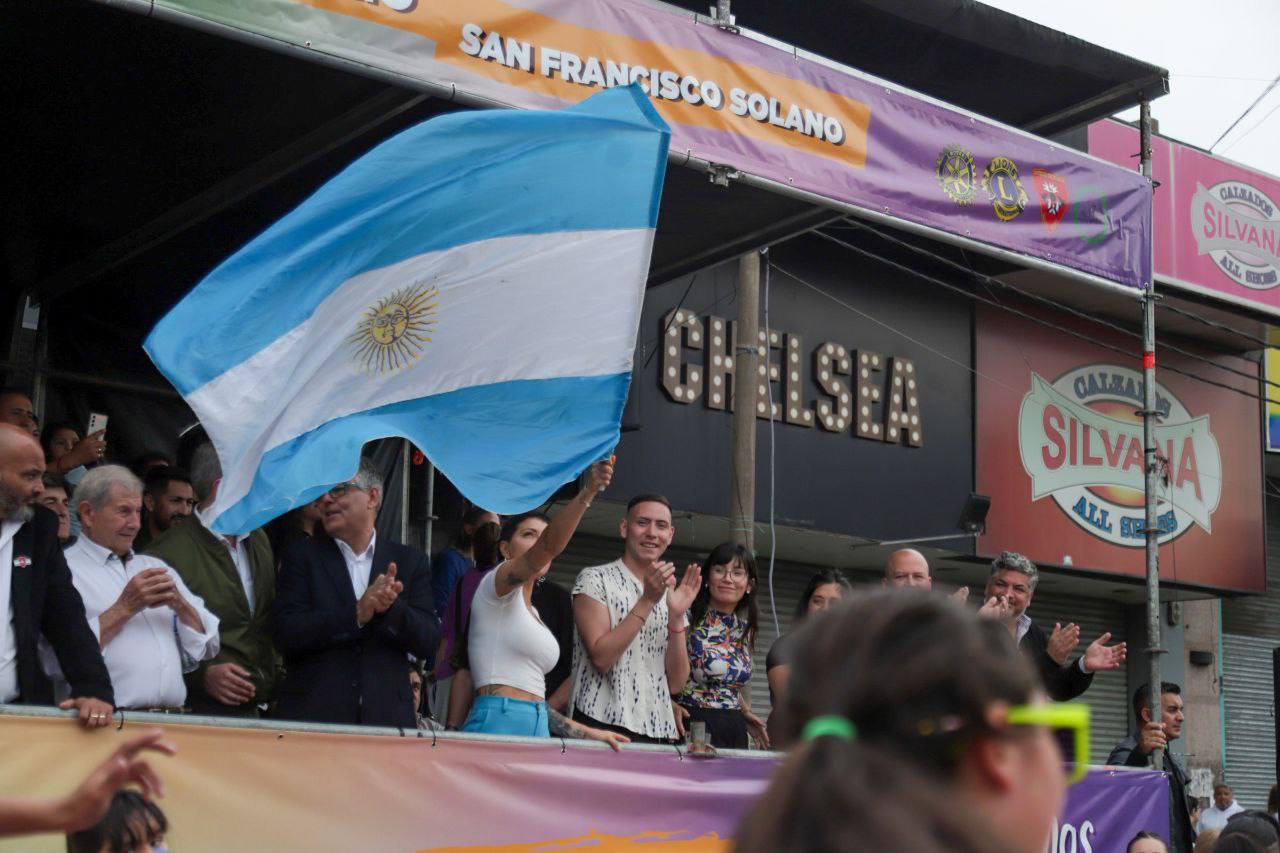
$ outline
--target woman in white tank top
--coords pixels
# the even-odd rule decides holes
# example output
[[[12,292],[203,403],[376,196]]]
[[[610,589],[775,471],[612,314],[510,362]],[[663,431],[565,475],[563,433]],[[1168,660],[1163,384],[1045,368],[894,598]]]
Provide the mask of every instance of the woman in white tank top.
[[[557,663],[560,650],[555,636],[542,622],[532,604],[534,584],[549,571],[552,561],[565,549],[594,496],[608,486],[613,472],[612,459],[592,465],[585,486],[553,520],[538,511],[510,517],[504,524],[498,545],[504,560],[482,579],[472,602],[466,640],[466,656],[477,693],[462,731],[492,734],[586,738],[605,741],[615,749],[628,738],[575,723],[547,706],[544,677]]]

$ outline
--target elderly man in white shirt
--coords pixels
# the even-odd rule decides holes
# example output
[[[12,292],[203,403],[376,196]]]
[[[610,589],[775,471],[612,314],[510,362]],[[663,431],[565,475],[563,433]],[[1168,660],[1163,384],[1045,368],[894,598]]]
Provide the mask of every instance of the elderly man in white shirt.
[[[186,586],[176,572],[158,557],[132,554],[132,544],[140,528],[142,484],[127,468],[111,464],[90,470],[75,490],[84,535],[64,553],[75,584],[83,599],[89,625],[99,642],[115,689],[117,707],[138,710],[179,710],[187,698],[183,675],[200,661],[214,657],[219,649],[218,620]]]

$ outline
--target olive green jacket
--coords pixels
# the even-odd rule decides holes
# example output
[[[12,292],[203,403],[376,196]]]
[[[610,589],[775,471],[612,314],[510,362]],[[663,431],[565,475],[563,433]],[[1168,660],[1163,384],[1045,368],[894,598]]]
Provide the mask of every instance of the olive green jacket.
[[[275,565],[267,536],[262,529],[249,534],[247,545],[254,591],[254,608],[251,614],[241,580],[226,546],[196,518],[192,517],[171,527],[148,544],[145,553],[158,557],[173,567],[187,585],[219,620],[221,650],[215,658],[201,662],[196,670],[187,674],[188,706],[198,713],[257,716],[259,705],[270,701],[283,674],[281,659],[274,646],[271,633],[272,609],[276,585]],[[248,669],[257,690],[254,700],[241,706],[227,706],[208,696],[204,688],[204,677],[208,665],[234,663]]]

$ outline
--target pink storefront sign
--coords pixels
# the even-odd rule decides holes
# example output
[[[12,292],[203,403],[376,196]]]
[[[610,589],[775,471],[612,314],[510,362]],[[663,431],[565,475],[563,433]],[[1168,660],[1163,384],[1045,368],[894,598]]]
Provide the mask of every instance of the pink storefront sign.
[[[1153,177],[1160,182],[1154,197],[1154,264],[1157,280],[1175,287],[1193,291],[1280,316],[1280,179],[1182,144],[1158,137],[1153,140]],[[1089,126],[1088,147],[1091,154],[1117,164],[1137,169],[1138,131],[1131,126],[1108,120]]]

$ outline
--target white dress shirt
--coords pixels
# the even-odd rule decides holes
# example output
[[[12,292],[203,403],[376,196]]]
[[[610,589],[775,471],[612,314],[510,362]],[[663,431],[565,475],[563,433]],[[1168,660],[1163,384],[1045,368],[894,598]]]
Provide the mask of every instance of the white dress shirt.
[[[357,602],[362,597],[369,585],[376,542],[376,530],[371,537],[367,547],[362,553],[356,554],[348,544],[340,539],[334,539],[342,555],[352,582],[353,589]]]
[[[13,607],[11,599],[11,583],[13,568],[13,538],[23,523],[15,521],[4,521],[0,526],[0,703],[6,703],[18,697],[19,690],[16,654],[16,637],[13,625]]]
[[[227,550],[241,581],[246,597],[250,613],[255,612],[255,603],[251,565],[246,545],[248,535],[230,537],[213,530],[209,525],[211,519],[207,519],[201,510],[197,508],[194,513],[196,518]]]
[[[88,623],[95,636],[100,639],[100,616],[116,603],[130,579],[145,569],[165,568],[175,582],[179,593],[196,610],[204,630],[198,631],[183,623],[169,606],[147,608],[130,618],[102,650],[115,693],[116,705],[122,708],[180,707],[186,699],[186,688],[183,681],[184,657],[194,663],[214,657],[220,648],[217,617],[208,611],[201,599],[187,588],[179,575],[162,560],[148,555],[132,555],[126,562],[85,536],[64,551],[74,584],[83,599]]]

